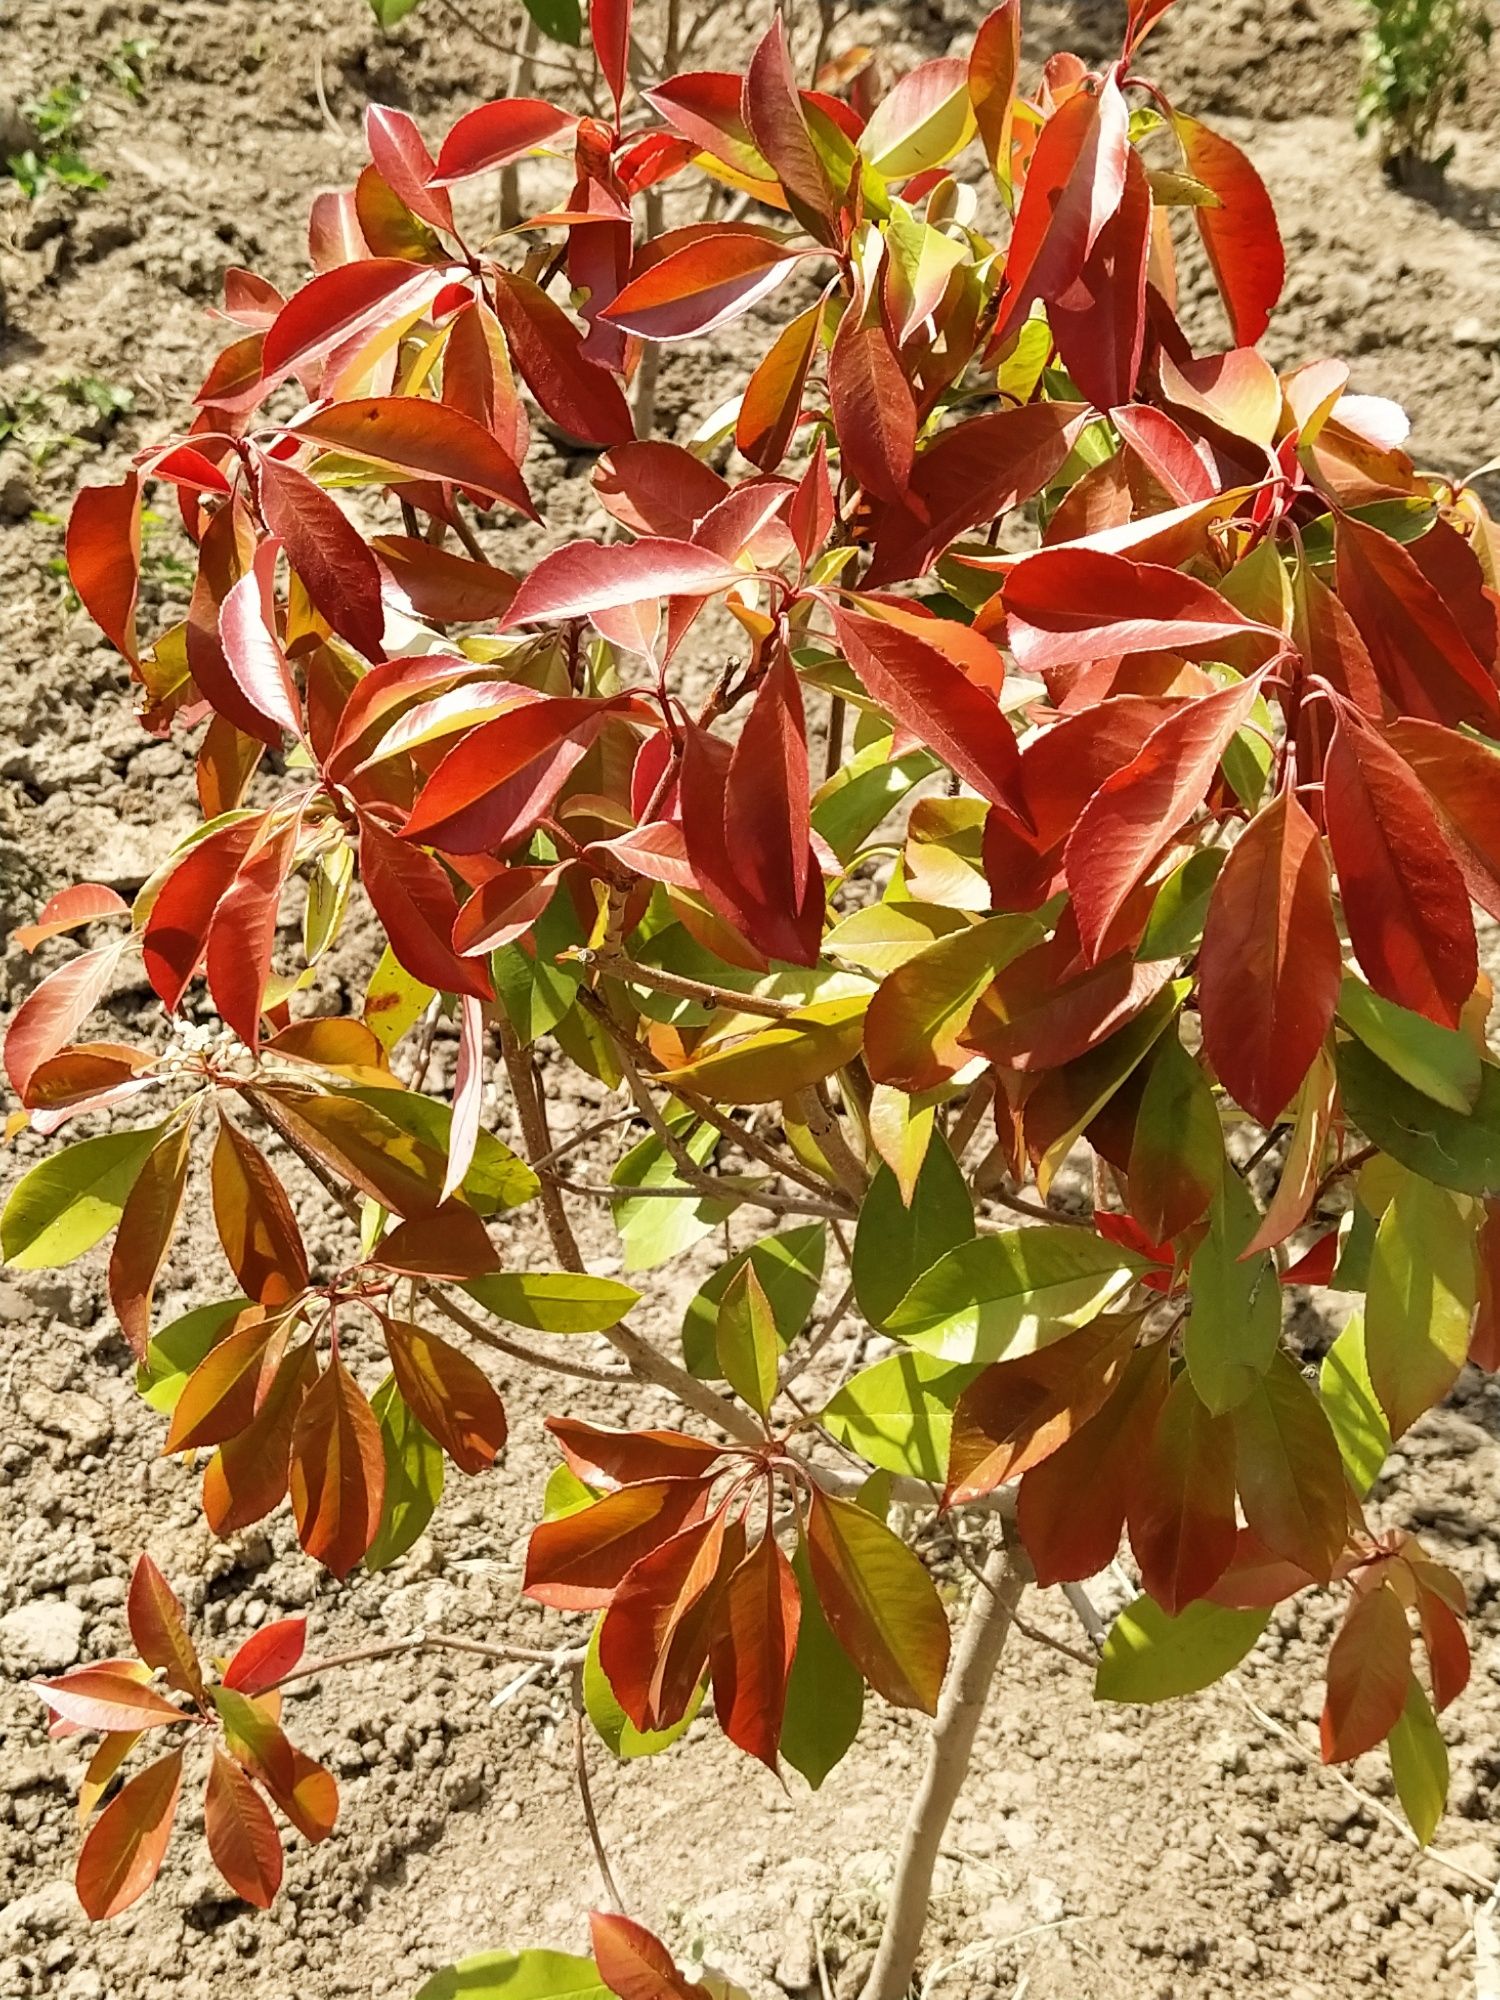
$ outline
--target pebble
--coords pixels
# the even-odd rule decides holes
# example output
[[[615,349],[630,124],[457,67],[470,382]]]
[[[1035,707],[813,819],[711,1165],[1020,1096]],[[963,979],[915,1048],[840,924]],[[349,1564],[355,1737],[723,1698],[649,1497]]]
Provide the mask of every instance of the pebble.
[[[54,1672],[73,1666],[80,1658],[85,1618],[83,1609],[65,1601],[41,1598],[24,1604],[0,1617],[0,1647],[17,1673]]]

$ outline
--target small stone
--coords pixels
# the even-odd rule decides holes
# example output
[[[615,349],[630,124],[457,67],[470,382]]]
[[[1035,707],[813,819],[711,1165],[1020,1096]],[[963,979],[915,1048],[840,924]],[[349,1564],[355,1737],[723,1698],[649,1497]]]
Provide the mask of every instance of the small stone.
[[[1454,324],[1451,337],[1455,346],[1493,351],[1500,350],[1500,327],[1476,315],[1463,316]]]
[[[1029,1891],[1031,1907],[1037,1922],[1045,1925],[1056,1924],[1063,1920],[1067,1907],[1065,1899],[1056,1883],[1045,1877],[1038,1876],[1032,1879]]]
[[[0,1647],[18,1673],[62,1670],[75,1664],[80,1658],[85,1617],[83,1609],[57,1599],[38,1599],[22,1605],[0,1617]]]
[[[37,499],[32,468],[22,454],[13,451],[0,454],[0,520],[17,521],[26,519],[35,508]]]

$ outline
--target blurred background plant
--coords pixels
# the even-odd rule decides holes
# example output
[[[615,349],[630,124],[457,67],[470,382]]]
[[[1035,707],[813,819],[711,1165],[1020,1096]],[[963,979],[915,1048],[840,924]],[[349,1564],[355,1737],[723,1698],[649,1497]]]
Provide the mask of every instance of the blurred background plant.
[[[1440,147],[1440,129],[1447,114],[1467,100],[1474,66],[1485,57],[1491,43],[1492,25],[1484,0],[1367,0],[1370,19],[1365,36],[1365,75],[1356,117],[1361,135],[1373,129],[1379,133],[1383,168],[1394,185],[1412,188],[1439,184],[1451,159],[1453,146]]]

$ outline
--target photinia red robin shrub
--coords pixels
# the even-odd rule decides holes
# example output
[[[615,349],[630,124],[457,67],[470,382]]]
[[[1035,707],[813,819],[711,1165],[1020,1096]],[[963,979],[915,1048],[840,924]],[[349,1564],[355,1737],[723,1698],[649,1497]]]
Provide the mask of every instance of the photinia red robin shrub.
[[[220,1536],[290,1503],[303,1548],[340,1578],[403,1553],[437,1504],[445,1466],[491,1478],[508,1430],[485,1350],[549,1371],[556,1468],[526,1554],[525,1593],[584,1625],[536,1664],[573,1673],[589,1717],[617,1755],[662,1749],[706,1702],[742,1752],[821,1784],[854,1739],[866,1696],[938,1715],[933,1755],[967,1756],[944,1601],[908,1532],[925,1507],[993,1544],[970,1620],[1008,1622],[1022,1584],[1081,1586],[1127,1548],[1141,1587],[1103,1643],[1098,1694],[1137,1703],[1201,1689],[1246,1656],[1278,1603],[1312,1590],[1336,1596],[1322,1750],[1338,1764],[1387,1744],[1399,1797],[1424,1841],[1441,1815],[1447,1761],[1435,1721],[1468,1676],[1462,1588],[1372,1492],[1389,1448],[1475,1365],[1500,1366],[1500,1097],[1473,906],[1500,917],[1500,687],[1494,526],[1475,492],[1414,469],[1401,412],[1322,359],[1278,375],[1256,349],[1284,283],[1273,208],[1248,158],[1135,72],[1140,46],[1171,0],[1133,0],[1122,55],[1098,72],[1063,54],[1024,81],[1018,0],[983,21],[970,58],[929,61],[882,90],[871,63],[800,84],[779,19],[740,74],[701,69],[631,86],[629,5],[595,0],[596,112],[511,97],[464,114],[433,151],[405,113],[373,106],[357,185],[316,200],[300,290],[231,271],[221,314],[230,331],[187,428],[76,501],[66,545],[78,597],[134,668],[147,730],[195,733],[202,819],[130,905],[87,883],[53,898],[22,942],[92,931],[15,1013],[4,1058],[32,1134],[109,1116],[20,1179],[0,1225],[12,1267],[61,1265],[113,1234],[109,1294],[173,1453],[207,1453],[202,1502]],[[138,1661],[97,1663],[40,1686],[61,1727],[103,1730],[84,1804],[97,1805],[142,1735],[208,1743],[208,1843],[231,1885],[264,1904],[282,1866],[268,1799],[310,1839],[333,1824],[332,1782],[280,1732],[275,1688],[300,1668],[301,1626],[258,1633],[209,1681],[166,1583],[143,1559],[129,1597]],[[78,1887],[96,1917],[142,1894],[167,1847],[181,1748],[126,1782],[84,1840]],[[640,1281],[730,1223],[740,1240],[691,1301],[678,1355],[630,1326],[637,1288],[587,1271],[574,1218],[601,1202]],[[735,324],[744,379],[683,443],[652,432],[656,359]],[[142,500],[171,488],[197,563],[187,616],[151,638],[137,632]],[[158,1327],[151,1295],[187,1199],[210,1202],[232,1283],[220,1300]],[[561,541],[529,484],[539,426],[589,458],[602,532]],[[382,934],[360,1016],[309,1014],[305,994],[360,895]],[[622,1996],[689,1990],[650,1935],[601,1917],[591,1978]],[[675,1395],[682,1428],[611,1428],[567,1412],[569,1374]],[[167,1015],[150,1047],[76,1039],[134,955]],[[345,1233],[337,1269],[313,1268],[285,1182],[320,1188]],[[520,163],[542,183],[522,227],[484,241],[487,176]],[[1288,1331],[1287,1306],[1362,1292],[1321,1364]],[[503,1264],[494,1219],[535,1201],[552,1269]],[[1178,315],[1177,259],[1191,244],[1223,302],[1215,330]],[[548,1122],[562,1067],[605,1108],[575,1142]],[[851,1314],[871,1331],[863,1367],[837,1382],[816,1359]],[[352,1324],[388,1354],[385,1380],[357,1380],[340,1348]],[[439,1020],[457,1029],[451,1088],[428,1084]],[[498,565],[492,530],[532,522],[526,563]],[[578,1360],[577,1334],[603,1336],[614,1370]],[[872,1974],[872,2000],[903,1991],[910,1964]],[[485,1124],[491,1074],[516,1151]]]

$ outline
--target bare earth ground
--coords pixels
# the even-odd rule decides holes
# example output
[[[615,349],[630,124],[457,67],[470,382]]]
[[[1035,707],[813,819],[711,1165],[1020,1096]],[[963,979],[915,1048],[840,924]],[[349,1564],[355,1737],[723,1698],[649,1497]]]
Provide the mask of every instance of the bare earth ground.
[[[428,1969],[482,1945],[542,1943],[577,1949],[595,1882],[572,1783],[566,1701],[543,1681],[496,1710],[496,1674],[452,1659],[395,1661],[310,1685],[292,1704],[295,1734],[338,1771],[345,1803],[336,1835],[314,1854],[295,1841],[282,1900],[266,1918],[225,1899],[186,1823],[154,1895],[110,1928],[90,1930],[71,1899],[78,1751],[46,1744],[25,1675],[120,1649],[128,1562],[145,1545],[186,1592],[203,1636],[220,1650],[269,1617],[309,1609],[323,1651],[429,1628],[537,1642],[565,1627],[517,1598],[522,1543],[548,1464],[538,1419],[549,1408],[606,1415],[600,1396],[548,1378],[507,1381],[514,1438],[503,1469],[474,1484],[455,1480],[428,1537],[394,1569],[334,1590],[297,1551],[286,1519],[221,1545],[203,1527],[192,1475],[158,1456],[162,1424],[135,1399],[96,1259],[70,1272],[0,1279],[0,1665],[0,2000],[257,1994],[257,2000],[410,1994]],[[139,102],[103,80],[89,107],[84,150],[112,179],[98,195],[46,192],[32,205],[0,181],[0,408],[17,426],[0,466],[0,931],[68,880],[92,877],[131,891],[193,814],[189,757],[138,733],[121,664],[63,598],[57,521],[78,478],[109,476],[132,447],[173,425],[217,337],[205,311],[229,262],[295,281],[309,193],[356,171],[358,117],[369,98],[408,104],[434,134],[471,103],[502,90],[505,68],[432,1],[386,41],[359,0],[13,1],[0,11],[6,89],[23,99],[74,73],[100,79],[112,50],[138,36],[155,44]],[[1162,1712],[1094,1708],[1083,1668],[1018,1637],[1005,1660],[972,1782],[952,1829],[930,1939],[928,1988],[950,2000],[1184,2000],[1254,1991],[1270,2000],[1341,2000],[1371,1987],[1402,2000],[1449,2000],[1475,1992],[1467,1898],[1500,1872],[1499,1390],[1466,1381],[1454,1409],[1427,1420],[1392,1463],[1387,1520],[1416,1527],[1464,1573],[1475,1609],[1476,1681],[1446,1723],[1456,1771],[1440,1859],[1419,1857],[1380,1814],[1310,1763],[1327,1608],[1281,1613],[1243,1678],[1271,1729],[1227,1689]],[[1273,358],[1349,352],[1357,386],[1402,399],[1427,462],[1456,473],[1495,452],[1500,411],[1500,94],[1487,84],[1471,105],[1446,206],[1436,211],[1389,192],[1345,117],[1358,64],[1353,0],[1185,0],[1154,51],[1161,81],[1251,147],[1279,199],[1293,270]],[[597,1772],[601,1814],[631,1906],[686,1950],[696,1945],[765,1998],[818,1991],[820,1949],[839,2000],[857,1990],[924,1741],[920,1725],[881,1711],[824,1794],[782,1791],[703,1723],[667,1758]],[[963,44],[979,10],[932,0],[909,9],[858,8],[841,33],[917,57]],[[1029,10],[1034,49],[1069,39],[1087,56],[1113,50],[1121,8],[1040,3]],[[163,1313],[223,1292],[227,1277],[204,1216],[176,1248]],[[734,385],[734,339],[663,379],[667,422],[710,408]],[[538,468],[549,511],[576,531],[590,519],[585,460]],[[669,1343],[700,1272],[671,1266],[641,1323]],[[357,939],[315,996],[325,1008],[354,997],[362,965]],[[180,592],[165,532],[150,566],[152,611]],[[717,13],[704,60],[726,61],[750,9]],[[0,999],[14,1006],[39,970],[12,948]],[[123,387],[133,406],[111,419],[89,403],[85,381]],[[150,1021],[144,991],[127,987],[112,1002],[121,1029]],[[550,1261],[524,1216],[507,1247],[514,1263]],[[331,1228],[309,1200],[304,1219],[314,1256],[333,1252]],[[603,1221],[589,1242],[597,1270],[619,1268]],[[24,1138],[0,1171],[8,1183],[36,1154]],[[665,1415],[645,1393],[614,1421]],[[1042,1600],[1037,1620],[1065,1634],[1064,1607]],[[1382,1761],[1353,1775],[1385,1801]],[[558,1099],[559,1134],[585,1113]]]

